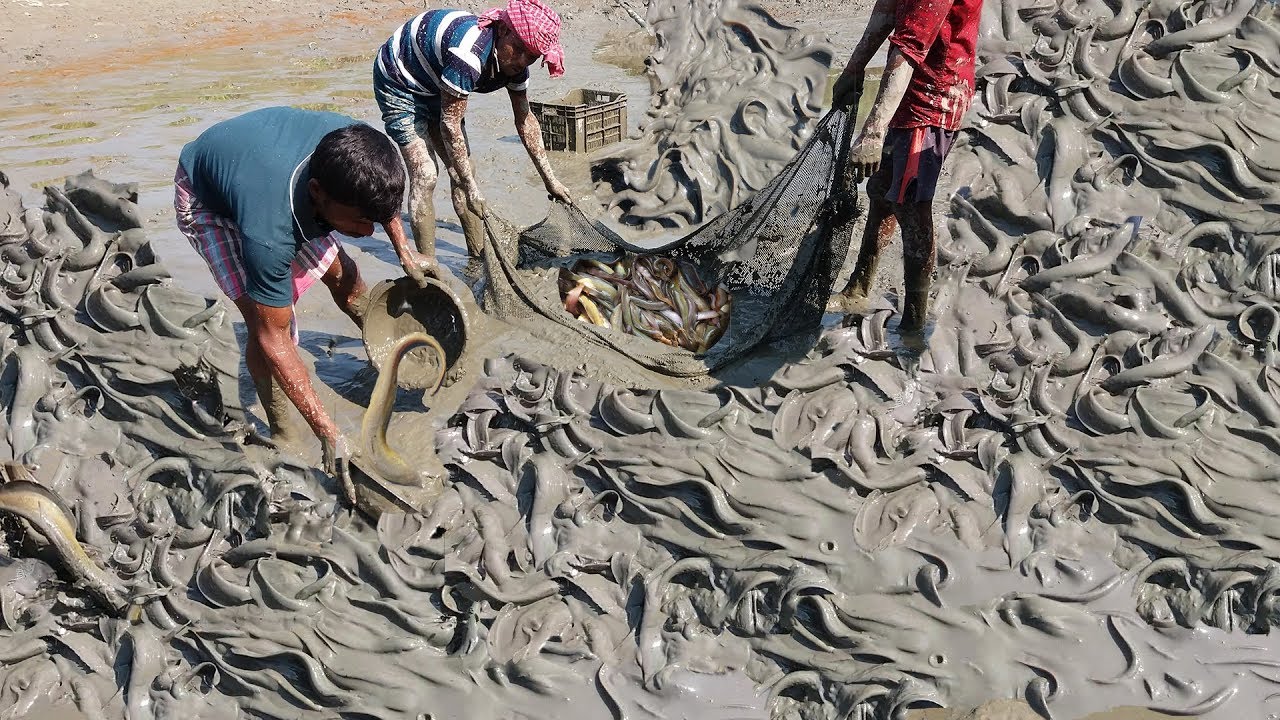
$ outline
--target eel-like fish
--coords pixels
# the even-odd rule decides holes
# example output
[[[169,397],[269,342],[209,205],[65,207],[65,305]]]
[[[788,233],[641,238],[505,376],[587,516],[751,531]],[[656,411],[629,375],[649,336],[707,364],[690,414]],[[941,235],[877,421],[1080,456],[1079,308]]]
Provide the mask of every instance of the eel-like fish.
[[[87,554],[77,538],[70,513],[60,499],[50,490],[34,482],[26,480],[13,480],[0,485],[0,511],[8,512],[23,518],[46,538],[70,573],[75,576],[80,584],[102,602],[110,612],[121,614],[128,606],[119,582],[96,564]]]
[[[436,470],[414,467],[387,443],[386,432],[392,413],[398,388],[396,380],[399,364],[406,353],[419,347],[431,347],[436,354],[439,374],[426,393],[433,394],[440,388],[447,370],[447,360],[444,350],[432,336],[416,331],[400,339],[391,350],[373,389],[369,405],[364,415],[358,458],[369,474],[393,484],[426,488],[434,486],[439,489],[443,484],[443,467]]]

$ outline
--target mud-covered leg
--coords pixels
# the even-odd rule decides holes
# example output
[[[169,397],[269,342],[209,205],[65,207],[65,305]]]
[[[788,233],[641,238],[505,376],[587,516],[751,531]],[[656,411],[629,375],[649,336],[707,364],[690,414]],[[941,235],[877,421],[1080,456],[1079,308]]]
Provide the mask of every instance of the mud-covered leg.
[[[436,158],[425,139],[418,138],[400,148],[405,161],[409,177],[409,207],[411,228],[418,252],[429,257],[435,258],[435,240],[436,218],[433,196],[438,176],[438,168]]]
[[[446,163],[446,168],[449,175],[451,188],[451,200],[462,227],[469,255],[473,258],[480,258],[484,248],[484,227],[483,220],[469,209],[459,170]],[[435,131],[432,135],[436,154],[443,159],[448,157],[443,136]],[[467,152],[469,156],[469,146]]]
[[[872,195],[869,200],[869,210],[857,261],[848,283],[842,294],[851,299],[866,299],[870,293],[876,274],[881,253],[889,244],[898,223],[890,205],[883,197]]]
[[[294,417],[290,410],[292,405],[280,384],[273,377],[265,355],[251,333],[248,337],[244,353],[247,368],[253,381],[267,421],[272,441],[278,444],[291,445],[306,437],[307,428]],[[251,300],[245,295],[234,302],[245,317],[246,324],[250,322],[253,309]]]
[[[894,206],[894,210],[903,238],[904,278],[905,293],[902,319],[899,327],[905,331],[915,331],[924,327],[928,315],[929,293],[936,262],[936,241],[931,202],[921,202]]]
[[[882,165],[882,170],[868,179],[866,189],[868,200],[867,219],[855,267],[845,288],[833,301],[833,309],[841,309],[847,312],[857,312],[865,306],[874,282],[881,253],[888,245],[898,225],[892,205],[886,198],[890,176],[887,171],[891,164],[887,156]]]
[[[265,379],[253,377],[255,388],[267,419],[271,440],[278,445],[294,445],[305,436],[303,425],[295,419],[290,411],[291,405],[283,389],[269,373]]]

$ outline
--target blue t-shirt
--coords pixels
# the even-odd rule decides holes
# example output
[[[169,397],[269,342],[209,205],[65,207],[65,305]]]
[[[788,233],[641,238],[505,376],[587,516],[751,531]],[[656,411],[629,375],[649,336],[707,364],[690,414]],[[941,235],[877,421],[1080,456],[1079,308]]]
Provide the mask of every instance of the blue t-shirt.
[[[330,232],[317,221],[307,186],[310,174],[307,162],[320,140],[330,132],[358,122],[341,114],[277,107],[253,111],[213,125],[181,150],[180,163],[189,175],[195,195],[206,208],[233,220],[240,227],[247,296],[257,302],[270,307],[286,307],[293,303],[292,262],[303,245]]]

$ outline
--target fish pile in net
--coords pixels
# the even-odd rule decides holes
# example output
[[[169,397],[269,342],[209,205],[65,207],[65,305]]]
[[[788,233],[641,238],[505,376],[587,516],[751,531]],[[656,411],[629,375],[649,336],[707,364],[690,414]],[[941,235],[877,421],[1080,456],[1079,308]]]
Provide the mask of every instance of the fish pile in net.
[[[818,122],[811,137],[785,168],[755,196],[682,238],[657,250],[633,245],[574,206],[554,204],[544,220],[528,228],[515,228],[491,212],[486,220],[484,310],[557,342],[576,337],[587,349],[615,351],[619,359],[671,377],[698,378],[741,359],[767,343],[813,331],[819,326],[835,277],[843,263],[858,213],[854,195],[846,191],[848,177],[839,158],[847,149],[847,114],[835,109]],[[593,254],[607,259],[622,253],[645,255],[656,253],[691,266],[706,283],[721,286],[731,297],[732,312],[719,340],[702,354],[680,347],[671,347],[647,337],[614,333],[592,323],[580,323],[565,308],[559,289],[560,271]]]
[[[731,310],[731,296],[721,287],[708,288],[692,265],[656,255],[629,255],[625,253],[609,262],[587,258],[578,261],[573,268],[561,269],[560,288],[568,312],[581,320],[604,328],[648,338],[666,345],[685,348],[701,355],[719,339],[728,323]]]

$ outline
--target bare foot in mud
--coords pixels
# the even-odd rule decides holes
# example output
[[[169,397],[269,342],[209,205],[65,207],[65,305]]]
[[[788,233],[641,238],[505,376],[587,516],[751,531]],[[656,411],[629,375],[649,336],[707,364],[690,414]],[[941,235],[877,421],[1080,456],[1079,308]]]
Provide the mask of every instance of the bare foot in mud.
[[[831,313],[840,313],[858,316],[864,316],[870,312],[872,303],[871,299],[862,294],[856,293],[847,294],[843,293],[837,293],[830,296],[827,303],[826,312]]]
[[[900,328],[899,331],[901,342],[901,346],[909,353],[916,355],[922,354],[928,348],[927,339],[928,339],[924,328]]]
[[[244,437],[244,445],[256,445],[295,454],[299,454],[305,449],[303,443],[310,433],[303,433],[297,428],[285,427],[275,431],[269,430],[265,433],[256,426],[250,425]]]

